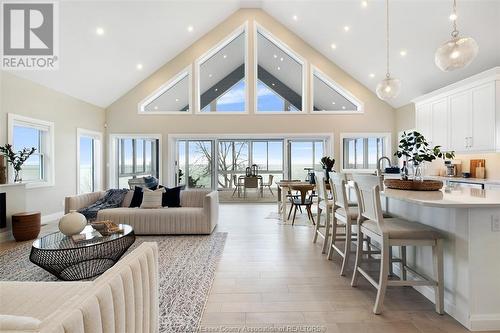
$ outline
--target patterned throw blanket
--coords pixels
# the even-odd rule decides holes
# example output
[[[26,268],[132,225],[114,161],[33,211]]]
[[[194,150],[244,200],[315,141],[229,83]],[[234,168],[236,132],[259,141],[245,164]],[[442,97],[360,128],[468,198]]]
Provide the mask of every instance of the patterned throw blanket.
[[[103,209],[110,208],[115,208],[120,207],[126,195],[129,190],[125,189],[110,189],[105,193],[104,197],[98,200],[90,206],[78,210],[78,212],[82,214],[90,221],[95,220],[97,216],[98,211]]]

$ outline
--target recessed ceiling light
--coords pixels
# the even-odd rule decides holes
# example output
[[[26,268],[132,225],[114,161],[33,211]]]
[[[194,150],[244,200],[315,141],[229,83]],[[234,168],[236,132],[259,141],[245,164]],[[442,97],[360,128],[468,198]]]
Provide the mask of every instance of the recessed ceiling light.
[[[192,32],[194,29],[195,28],[191,25],[190,24],[187,28],[188,33],[189,32]]]
[[[176,98],[175,101],[178,102],[179,102],[179,98]]]
[[[336,49],[337,47],[335,43],[332,43],[331,46],[332,49]]]
[[[374,73],[370,73],[369,76],[370,78],[374,78],[375,76],[375,74]]]
[[[456,13],[451,13],[453,14],[450,14],[449,18],[451,21],[455,21],[458,17]]]
[[[272,83],[272,86],[275,86],[275,83]]]
[[[218,88],[213,89],[217,92],[218,90]]]
[[[226,59],[227,57],[226,53],[225,55],[224,53],[223,58]]]
[[[138,70],[142,70],[143,69],[143,65],[140,63],[139,62],[136,66],[136,67]]]
[[[284,60],[283,56],[282,58],[281,56],[280,61],[283,62]]]
[[[154,109],[157,110],[158,108],[158,106],[154,106]]]
[[[211,78],[212,76],[212,74],[209,74],[208,77]]]
[[[275,53],[273,56],[276,60],[277,56]]]
[[[407,51],[405,50],[401,50],[400,53],[401,56],[403,57],[407,55]]]
[[[279,71],[281,69],[278,65],[277,70]]]
[[[342,109],[345,110],[347,108],[344,106],[342,106]]]
[[[347,26],[347,25],[343,27],[344,31],[348,32],[350,30],[350,26]]]
[[[96,34],[99,35],[103,35],[104,33],[104,29],[101,27],[97,27],[96,30]]]
[[[368,1],[362,1],[361,3],[361,7],[364,8],[366,8],[368,5]]]
[[[293,20],[297,21],[298,20],[298,16],[297,15],[293,15],[292,19],[293,17]]]
[[[332,104],[333,105],[335,105],[337,103],[333,101]]]

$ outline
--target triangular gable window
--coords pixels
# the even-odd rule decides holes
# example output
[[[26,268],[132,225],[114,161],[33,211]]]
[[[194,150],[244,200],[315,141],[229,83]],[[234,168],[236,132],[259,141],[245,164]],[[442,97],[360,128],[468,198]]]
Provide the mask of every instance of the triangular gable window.
[[[321,113],[328,112],[332,113],[353,112],[363,112],[363,106],[361,102],[355,98],[355,97],[317,69],[313,69],[313,77],[312,81],[313,89],[313,101],[312,109],[313,113]]]
[[[178,74],[158,89],[139,104],[139,113],[148,114],[169,113],[186,114],[190,114],[190,90],[191,74],[189,69],[186,69]]]

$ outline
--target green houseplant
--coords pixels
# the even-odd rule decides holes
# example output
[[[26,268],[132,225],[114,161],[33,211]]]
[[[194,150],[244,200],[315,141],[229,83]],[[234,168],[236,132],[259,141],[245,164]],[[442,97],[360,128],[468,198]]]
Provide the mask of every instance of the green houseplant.
[[[20,176],[20,171],[22,170],[22,166],[26,161],[36,150],[34,147],[30,148],[24,148],[16,153],[13,150],[13,146],[10,144],[5,144],[4,146],[0,146],[0,152],[7,158],[7,162],[11,164],[14,170],[14,182],[21,182],[22,180]]]
[[[327,182],[329,179],[329,172],[331,172],[335,163],[335,159],[331,157],[327,156],[325,156],[321,158],[320,163],[322,167],[325,171],[325,178]]]
[[[398,149],[394,155],[400,158],[405,158],[407,162],[412,162],[414,169],[414,180],[423,180],[421,172],[421,165],[425,162],[431,162],[439,158],[453,159],[455,155],[454,151],[445,152],[441,151],[441,146],[437,146],[431,147],[423,135],[415,130],[410,132],[404,132],[398,144]]]

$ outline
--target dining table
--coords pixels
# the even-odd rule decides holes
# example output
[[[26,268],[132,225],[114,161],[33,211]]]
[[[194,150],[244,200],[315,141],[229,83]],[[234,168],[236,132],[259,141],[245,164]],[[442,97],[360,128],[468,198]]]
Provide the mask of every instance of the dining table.
[[[300,181],[282,180],[275,183],[278,187],[278,212],[281,213],[283,222],[287,220],[287,202],[288,204],[287,196],[290,191],[299,191],[303,201],[309,191],[313,191],[315,189],[315,185],[304,181]]]

